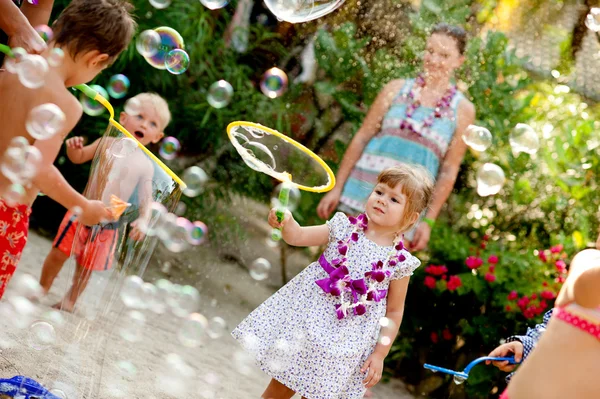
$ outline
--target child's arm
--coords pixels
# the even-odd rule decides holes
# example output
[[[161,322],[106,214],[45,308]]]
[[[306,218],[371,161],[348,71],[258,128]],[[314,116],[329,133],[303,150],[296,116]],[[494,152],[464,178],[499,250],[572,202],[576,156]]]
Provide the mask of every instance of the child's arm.
[[[138,221],[142,220],[142,224],[146,224],[151,218],[150,208],[153,201],[152,190],[152,181],[154,174],[153,166],[150,164],[150,169],[143,175],[139,184],[138,185],[138,197],[140,202],[139,207],[139,216],[132,224],[133,228],[130,233],[130,237],[135,241],[139,241],[143,239],[145,234],[138,226]]]
[[[388,289],[387,300],[386,317],[392,321],[391,325],[386,327],[382,327],[380,331],[380,338],[373,352],[369,357],[361,368],[361,372],[369,371],[363,382],[368,389],[378,383],[381,378],[383,369],[383,361],[388,354],[397,335],[403,318],[405,300],[409,281],[409,276],[391,281]],[[380,339],[385,336],[385,340]]]
[[[21,11],[26,18],[28,19],[31,26],[35,27],[39,25],[48,25],[53,6],[54,0],[38,0],[37,4],[33,4],[28,1],[23,1],[21,7]]]
[[[0,29],[4,31],[10,38],[9,43],[11,47],[23,47],[28,53],[40,53],[46,48],[46,44],[19,9],[11,0],[0,0]]]
[[[276,211],[277,211],[274,207],[269,214],[268,221],[272,228],[282,228],[282,237],[287,244],[295,246],[320,246],[328,243],[329,237],[329,228],[326,224],[314,226],[302,227],[295,221],[291,213],[286,210],[283,222],[277,221]]]
[[[99,138],[89,145],[83,147],[83,137],[77,136],[66,140],[65,144],[67,148],[67,155],[70,161],[75,164],[79,164],[87,162],[92,160],[98,147],[101,138]]]

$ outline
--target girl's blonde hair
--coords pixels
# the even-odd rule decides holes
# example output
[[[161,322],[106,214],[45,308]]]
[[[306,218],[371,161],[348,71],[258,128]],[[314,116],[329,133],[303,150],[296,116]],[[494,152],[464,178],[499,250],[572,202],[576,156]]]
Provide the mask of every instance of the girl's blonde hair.
[[[421,214],[428,208],[434,191],[434,180],[430,172],[425,168],[419,165],[409,164],[399,164],[399,165],[385,169],[378,176],[377,183],[385,184],[393,189],[400,183],[402,192],[407,198],[406,204],[403,217],[406,218],[416,213]],[[401,226],[401,231],[406,231],[413,227],[416,222],[407,222]]]
[[[162,125],[160,130],[163,130],[167,127],[171,120],[171,115],[168,104],[164,98],[159,95],[155,93],[149,92],[144,92],[130,98],[126,101],[126,105],[134,99],[142,103],[148,103],[152,105],[156,112],[159,118]]]

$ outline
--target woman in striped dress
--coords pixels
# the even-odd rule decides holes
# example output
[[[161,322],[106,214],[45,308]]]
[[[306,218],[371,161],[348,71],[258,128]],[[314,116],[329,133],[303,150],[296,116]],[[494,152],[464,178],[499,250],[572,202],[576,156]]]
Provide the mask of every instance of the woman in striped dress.
[[[348,214],[357,214],[364,211],[364,204],[375,183],[377,175],[384,169],[399,163],[413,163],[425,166],[437,180],[432,203],[423,221],[406,237],[412,250],[420,250],[425,248],[429,240],[432,225],[452,190],[467,147],[461,137],[464,130],[475,121],[475,108],[451,82],[455,70],[463,64],[466,41],[464,29],[440,23],[434,27],[428,40],[423,60],[423,74],[414,79],[400,79],[389,82],[378,95],[361,126],[347,149],[337,174],[337,186],[320,201],[317,212],[321,218],[327,219],[336,208]]]

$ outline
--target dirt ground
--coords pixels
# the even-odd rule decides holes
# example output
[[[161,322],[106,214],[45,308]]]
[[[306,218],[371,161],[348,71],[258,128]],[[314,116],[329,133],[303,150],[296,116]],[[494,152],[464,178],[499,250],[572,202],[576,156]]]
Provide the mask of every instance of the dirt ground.
[[[71,267],[66,266],[49,295],[41,300],[23,326],[19,326],[20,316],[0,312],[0,377],[7,378],[20,374],[34,378],[48,388],[56,388],[55,394],[71,399],[96,398],[189,398],[226,399],[259,398],[269,379],[245,357],[229,334],[230,330],[252,310],[274,292],[281,282],[280,249],[267,244],[270,229],[265,221],[266,207],[240,198],[235,208],[241,211],[240,221],[247,233],[244,240],[196,247],[184,253],[174,254],[159,246],[143,278],[151,283],[163,277],[175,283],[192,285],[198,289],[201,299],[199,312],[209,318],[217,316],[225,319],[227,327],[218,339],[205,338],[199,347],[191,348],[182,345],[177,338],[182,320],[171,314],[159,315],[145,311],[146,322],[141,331],[141,341],[127,342],[117,332],[134,325],[136,319],[123,312],[117,297],[106,294],[111,272],[99,272],[94,275],[75,315],[65,315],[62,327],[57,327],[56,340],[43,348],[32,337],[30,323],[49,317],[50,306],[58,300],[66,290]],[[52,244],[48,239],[32,232],[16,274],[28,273],[38,278],[43,261]],[[393,380],[374,387],[372,399],[413,399],[400,380]],[[311,253],[291,249],[287,257],[287,274],[289,279],[310,262]],[[250,277],[247,267],[257,257],[267,258],[272,265],[268,278],[259,282]],[[106,304],[112,304],[110,311],[103,313]],[[168,353],[172,362],[164,363]],[[0,304],[8,302],[6,296]]]

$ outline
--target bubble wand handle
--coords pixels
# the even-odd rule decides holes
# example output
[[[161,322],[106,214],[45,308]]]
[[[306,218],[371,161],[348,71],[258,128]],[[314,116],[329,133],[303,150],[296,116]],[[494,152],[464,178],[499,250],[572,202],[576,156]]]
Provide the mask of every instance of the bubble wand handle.
[[[288,185],[284,184],[281,189],[279,195],[278,199],[279,203],[279,207],[276,212],[276,215],[279,222],[282,222],[284,218],[286,209],[288,205],[289,201],[289,196],[290,188]],[[282,237],[281,228],[274,228],[271,233],[271,237],[273,241],[279,241]]]
[[[14,56],[9,46],[2,44],[0,44],[0,52],[6,54],[4,55],[8,55],[10,57],[14,57]]]

